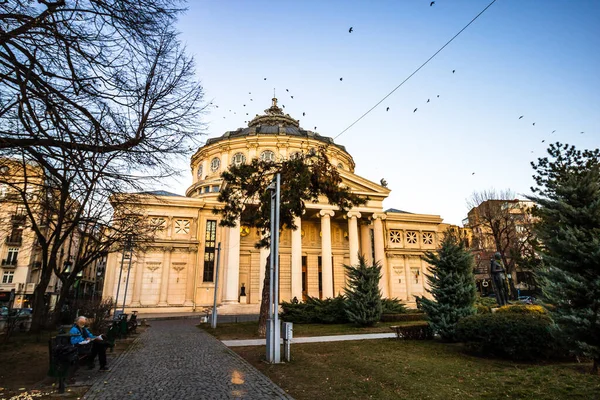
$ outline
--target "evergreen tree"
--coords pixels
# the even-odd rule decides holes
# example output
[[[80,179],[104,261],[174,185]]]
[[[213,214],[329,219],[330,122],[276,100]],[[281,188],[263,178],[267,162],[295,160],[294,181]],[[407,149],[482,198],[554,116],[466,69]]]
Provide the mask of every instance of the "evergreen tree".
[[[379,284],[381,277],[381,265],[377,261],[371,266],[367,265],[364,256],[359,255],[359,264],[355,266],[345,266],[348,278],[348,283],[346,291],[347,302],[345,311],[349,321],[362,326],[372,326],[380,320],[382,312],[382,296],[379,288]]]
[[[580,151],[566,144],[557,143],[550,145],[548,152],[550,156],[531,163],[536,173],[534,177],[537,187],[532,189],[536,195],[529,198],[537,203],[533,213],[539,219],[534,228],[542,245],[540,249],[542,263],[537,272],[545,300],[555,306],[552,315],[555,322],[571,343],[573,350],[594,360],[592,373],[597,373],[600,362],[600,149]]]
[[[466,247],[466,243],[462,240],[452,231],[447,231],[437,252],[428,252],[422,257],[432,266],[430,274],[425,274],[430,288],[426,290],[433,295],[434,300],[421,298],[421,307],[427,315],[428,320],[433,330],[440,335],[443,340],[450,341],[456,341],[456,326],[459,320],[475,313],[474,303],[476,296],[476,287],[473,274],[474,261],[472,255]]]

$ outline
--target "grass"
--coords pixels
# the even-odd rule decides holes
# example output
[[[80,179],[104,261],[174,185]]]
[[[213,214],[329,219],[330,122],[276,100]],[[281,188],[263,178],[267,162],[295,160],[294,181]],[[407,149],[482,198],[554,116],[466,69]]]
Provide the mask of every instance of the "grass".
[[[361,327],[351,324],[294,324],[293,329],[293,337],[327,336],[332,335],[361,334],[368,333],[393,333],[389,326],[400,325],[407,325],[424,324],[424,321],[412,321],[408,322],[381,322],[372,327]],[[212,329],[209,324],[199,325],[199,327],[205,330],[220,340],[259,339],[257,332],[258,322],[243,322],[241,323],[232,323],[218,324],[216,329]]]
[[[264,362],[264,346],[232,348],[296,399],[397,399],[401,398],[449,400],[454,399],[534,399],[538,400],[563,399],[600,399],[600,377],[588,374],[591,364],[548,363],[532,364],[480,358],[464,354],[461,346],[441,343],[436,341],[404,341],[395,339],[307,344],[296,344],[292,346],[292,362],[287,364],[271,365]]]

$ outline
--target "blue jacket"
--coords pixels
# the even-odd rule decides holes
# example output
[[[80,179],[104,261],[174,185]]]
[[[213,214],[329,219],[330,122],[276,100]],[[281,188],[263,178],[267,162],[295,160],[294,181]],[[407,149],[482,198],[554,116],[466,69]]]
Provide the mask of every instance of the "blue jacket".
[[[86,328],[85,327],[81,328],[81,332],[79,328],[76,324],[74,324],[69,333],[71,336],[70,340],[73,345],[75,345],[87,339],[93,340],[97,337],[93,335],[92,335],[90,331]],[[82,334],[83,331],[83,336]]]

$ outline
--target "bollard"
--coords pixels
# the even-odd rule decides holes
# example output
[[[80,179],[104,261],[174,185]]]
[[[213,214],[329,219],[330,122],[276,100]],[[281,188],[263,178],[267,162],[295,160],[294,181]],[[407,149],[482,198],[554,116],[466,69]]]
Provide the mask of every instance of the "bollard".
[[[289,322],[284,322],[283,325],[283,330],[282,334],[283,334],[284,357],[284,358],[286,362],[290,362],[291,360],[291,356],[290,349],[291,341],[293,337],[293,323]]]

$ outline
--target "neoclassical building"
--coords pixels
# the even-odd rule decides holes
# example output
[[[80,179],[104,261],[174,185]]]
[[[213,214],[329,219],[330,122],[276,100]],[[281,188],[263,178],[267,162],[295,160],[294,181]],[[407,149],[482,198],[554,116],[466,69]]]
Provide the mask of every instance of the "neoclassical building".
[[[158,228],[155,243],[143,252],[134,253],[130,263],[125,259],[118,302],[122,304],[128,266],[130,276],[125,302],[128,308],[151,312],[190,311],[197,308],[212,305],[215,290],[217,251],[220,242],[220,263],[217,290],[218,303],[247,305],[247,309],[255,309],[260,301],[268,249],[257,249],[253,246],[260,239],[256,230],[243,226],[228,228],[219,226],[220,217],[212,212],[221,205],[217,200],[222,183],[220,175],[230,165],[245,163],[255,158],[274,160],[290,157],[297,152],[308,152],[326,144],[329,160],[337,166],[345,184],[355,193],[369,199],[367,203],[344,214],[324,201],[307,205],[305,214],[296,221],[297,231],[283,230],[280,241],[280,299],[288,301],[294,298],[301,300],[307,296],[327,298],[344,292],[346,281],[344,265],[357,263],[359,251],[369,261],[378,260],[382,265],[381,291],[385,297],[395,297],[414,305],[414,295],[425,295],[424,273],[429,266],[420,258],[424,251],[436,249],[442,232],[449,228],[438,215],[415,214],[394,209],[383,210],[383,203],[391,189],[354,174],[355,162],[343,145],[337,144],[330,138],[300,127],[299,122],[283,112],[277,105],[277,99],[273,99],[272,106],[249,122],[247,126],[208,140],[191,158],[193,182],[184,196],[161,191],[138,194],[145,216]],[[120,253],[111,253],[108,258],[104,297],[116,297],[122,258]]]

